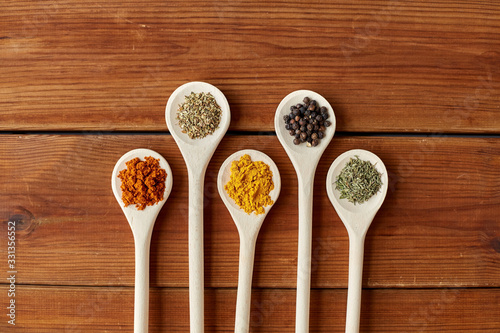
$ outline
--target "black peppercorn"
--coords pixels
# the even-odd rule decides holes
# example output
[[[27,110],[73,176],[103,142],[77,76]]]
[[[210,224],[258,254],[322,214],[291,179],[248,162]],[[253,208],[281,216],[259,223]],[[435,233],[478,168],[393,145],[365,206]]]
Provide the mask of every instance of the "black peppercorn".
[[[284,115],[283,118],[285,125],[285,129],[289,131],[290,135],[294,137],[293,142],[296,146],[302,143],[306,143],[307,147],[314,147],[318,145],[320,140],[325,137],[324,130],[333,123],[326,120],[329,118],[328,109],[324,106],[320,107],[316,100],[312,100],[307,96],[303,98],[303,103],[298,103],[290,107],[290,114]]]

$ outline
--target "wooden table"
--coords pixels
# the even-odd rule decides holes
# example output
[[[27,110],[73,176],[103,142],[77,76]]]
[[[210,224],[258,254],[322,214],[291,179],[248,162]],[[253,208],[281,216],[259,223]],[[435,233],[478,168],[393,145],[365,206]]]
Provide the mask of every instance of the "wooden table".
[[[132,233],[111,191],[110,178],[116,159],[129,150],[141,147],[156,150],[171,163],[174,188],[155,225],[151,250],[150,332],[188,332],[187,173],[183,159],[166,126],[163,112],[168,98],[175,88],[188,81],[208,81],[221,89],[230,101],[232,119],[230,128],[209,165],[205,181],[205,326],[208,333],[233,331],[238,267],[238,233],[216,190],[216,176],[221,163],[234,151],[249,148],[261,150],[275,160],[283,180],[281,196],[265,221],[257,243],[251,310],[251,332],[294,332],[297,249],[297,180],[291,163],[274,134],[273,116],[282,97],[297,89],[311,89],[323,95],[334,106],[338,130],[320,162],[315,178],[310,332],[344,332],[348,262],[348,233],[328,200],[325,189],[326,173],[335,157],[352,148],[368,149],[380,156],[388,168],[390,181],[387,198],[366,236],[361,332],[500,332],[500,5],[493,1],[265,1],[43,1],[17,0],[3,3],[0,15],[0,202],[2,220],[0,233],[1,332],[133,332],[134,253]],[[15,223],[15,267],[8,267],[9,229]],[[9,300],[15,300],[15,327],[8,323]],[[15,275],[15,296],[9,296],[10,276]]]

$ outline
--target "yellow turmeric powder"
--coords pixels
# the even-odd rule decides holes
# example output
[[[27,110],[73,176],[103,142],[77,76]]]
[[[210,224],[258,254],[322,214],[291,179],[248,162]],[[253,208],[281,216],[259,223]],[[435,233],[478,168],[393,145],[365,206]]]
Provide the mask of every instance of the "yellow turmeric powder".
[[[126,162],[127,169],[120,171],[118,176],[122,181],[121,187],[122,193],[122,200],[126,206],[134,204],[138,210],[144,210],[146,206],[150,206],[163,200],[165,189],[165,181],[167,176],[166,171],[159,166],[159,160],[149,156],[145,157],[145,161],[141,161],[138,157]]]
[[[233,161],[230,168],[231,173],[229,182],[224,187],[229,196],[235,201],[237,205],[247,213],[251,214],[254,210],[256,215],[265,213],[264,207],[274,203],[269,194],[274,188],[274,184],[272,179],[273,174],[268,165],[261,161],[252,162],[250,156],[246,154],[241,157],[239,161]]]

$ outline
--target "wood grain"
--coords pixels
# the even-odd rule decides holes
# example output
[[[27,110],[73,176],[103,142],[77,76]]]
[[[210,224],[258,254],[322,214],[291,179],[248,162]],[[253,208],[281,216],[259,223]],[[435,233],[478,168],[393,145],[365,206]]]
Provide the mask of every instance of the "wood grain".
[[[0,14],[0,130],[83,130],[166,131],[164,108],[170,93],[182,83],[198,80],[207,81],[217,86],[226,94],[232,109],[231,130],[253,131],[272,130],[274,112],[281,99],[292,91],[305,88],[319,92],[329,100],[335,110],[339,130],[361,132],[463,132],[500,133],[500,11],[497,3],[485,0],[473,1],[362,1],[354,4],[350,1],[201,1],[197,2],[148,0],[144,1],[34,1],[18,0],[5,3]]]
[[[363,283],[365,287],[392,288],[461,287],[498,287],[500,270],[500,176],[500,143],[497,139],[479,138],[401,138],[373,137],[334,137],[317,169],[314,198],[312,282],[313,288],[343,288],[347,286],[348,241],[345,229],[327,198],[325,186],[326,173],[332,161],[341,153],[349,149],[360,148],[372,151],[382,158],[389,172],[390,184],[386,200],[371,226],[366,241]],[[107,286],[133,286],[134,273],[133,239],[128,225],[111,191],[110,179],[113,166],[120,156],[129,150],[141,147],[156,150],[168,160],[172,170],[173,190],[156,223],[151,250],[151,285],[158,287],[188,287],[187,216],[187,176],[184,162],[172,138],[167,135],[3,135],[0,147],[0,199],[1,233],[6,235],[7,221],[17,221],[17,259],[19,283],[28,284]],[[208,167],[205,183],[205,282],[207,287],[235,287],[237,283],[238,255],[238,236],[234,225],[217,192],[216,179],[218,169],[227,156],[240,149],[256,148],[267,154],[276,162],[282,177],[281,195],[264,223],[257,242],[254,287],[294,288],[296,279],[297,235],[297,181],[292,165],[275,136],[225,136]],[[0,254],[6,251],[6,237],[0,237]],[[6,261],[0,261],[0,271],[6,271]]]
[[[498,332],[500,325],[497,306],[500,302],[500,291],[496,289],[433,289],[421,290],[364,290],[360,332]],[[21,286],[17,300],[20,313],[15,328],[0,320],[0,329],[10,332],[36,333],[55,332],[133,332],[133,288],[58,287]],[[251,332],[294,332],[295,290],[266,290],[252,290]],[[153,288],[150,297],[150,332],[185,332],[189,331],[188,300],[187,289]],[[331,290],[313,290],[311,296],[311,332],[344,332],[346,290]],[[234,332],[234,317],[236,294],[234,289],[217,290],[209,289],[206,293],[205,327],[207,332]]]

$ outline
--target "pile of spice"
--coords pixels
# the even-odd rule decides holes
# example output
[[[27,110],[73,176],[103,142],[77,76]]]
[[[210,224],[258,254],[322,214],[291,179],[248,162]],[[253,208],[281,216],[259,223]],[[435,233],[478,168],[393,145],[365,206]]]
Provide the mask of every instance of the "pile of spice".
[[[261,161],[252,162],[250,156],[246,154],[241,157],[239,161],[233,161],[230,168],[231,173],[229,182],[224,187],[229,196],[236,202],[236,204],[248,214],[250,214],[255,211],[256,215],[265,213],[264,207],[274,203],[269,194],[274,188],[274,184],[272,179],[273,174],[268,165]]]
[[[191,92],[191,94],[186,96],[183,104],[180,104],[177,113],[177,119],[183,133],[185,133],[192,139],[201,139],[214,132],[219,126],[221,118],[221,108],[217,103],[215,97],[210,93],[197,93]]]
[[[330,126],[331,122],[327,120],[329,117],[328,109],[324,106],[320,107],[316,101],[317,100],[312,100],[308,97],[303,98],[303,104],[299,103],[290,107],[290,114],[288,114],[283,117],[285,124],[285,129],[289,131],[290,135],[295,137],[293,141],[294,145],[298,145],[305,142],[308,147],[316,147],[324,136],[325,128]]]
[[[362,204],[378,192],[382,184],[381,175],[371,162],[362,160],[357,156],[355,158],[351,158],[350,160],[341,171],[335,182],[336,186],[336,190],[340,191],[340,199],[345,199],[354,204],[358,203]]]
[[[159,160],[152,157],[145,157],[145,162],[136,157],[126,163],[127,169],[120,171],[118,176],[122,181],[121,187],[122,193],[122,200],[126,207],[135,203],[137,210],[144,210],[146,206],[151,206],[163,200],[165,189],[165,181],[167,176],[166,171],[159,166]]]

